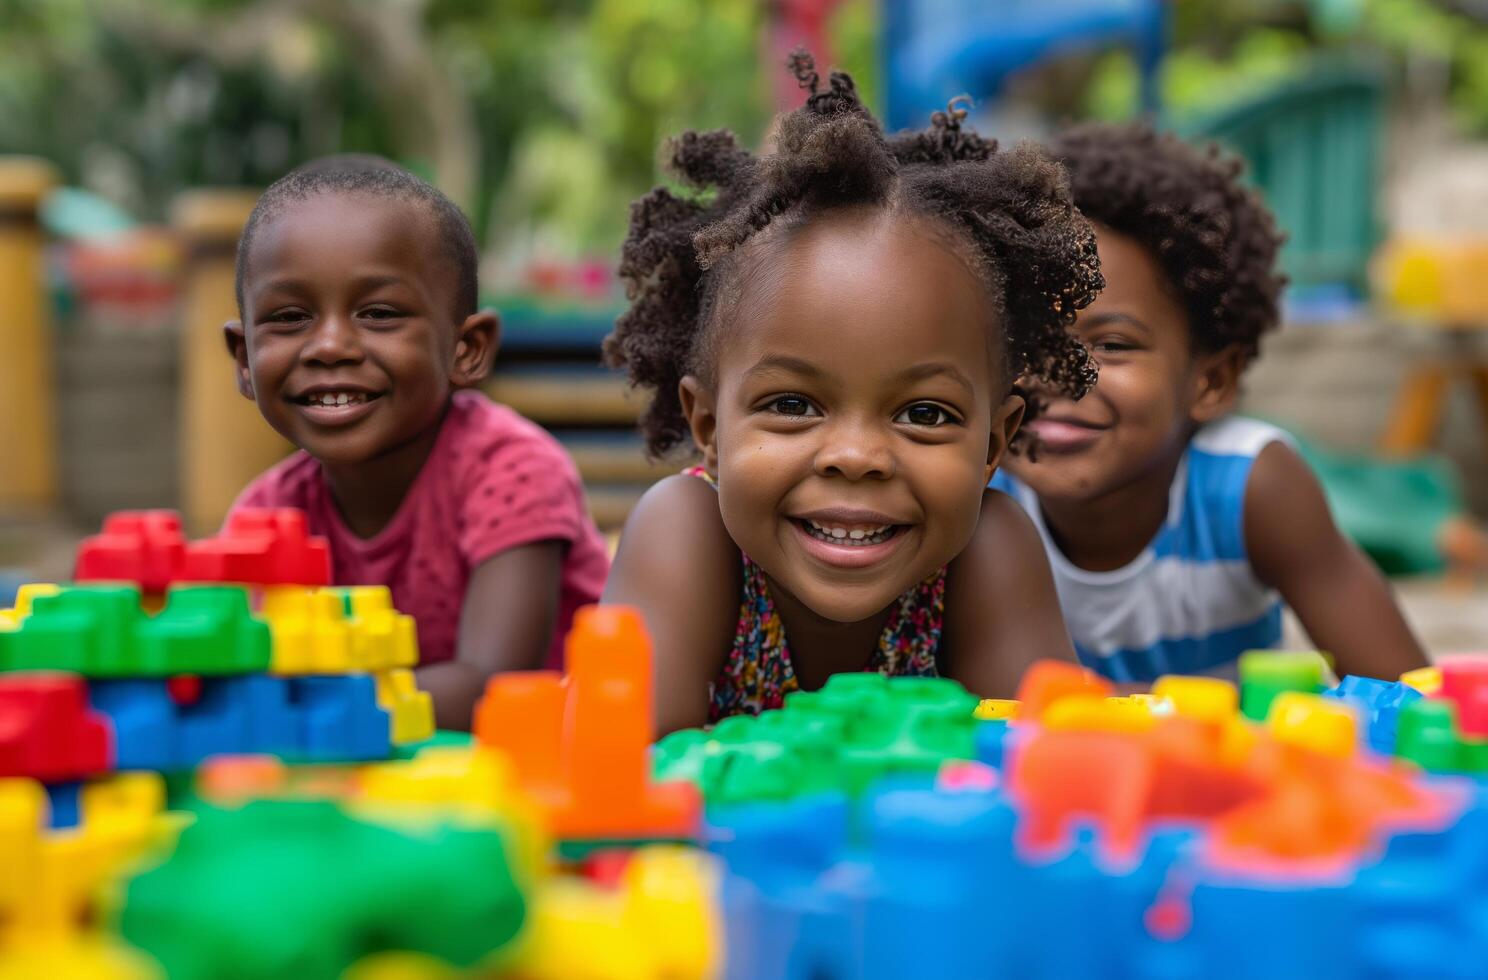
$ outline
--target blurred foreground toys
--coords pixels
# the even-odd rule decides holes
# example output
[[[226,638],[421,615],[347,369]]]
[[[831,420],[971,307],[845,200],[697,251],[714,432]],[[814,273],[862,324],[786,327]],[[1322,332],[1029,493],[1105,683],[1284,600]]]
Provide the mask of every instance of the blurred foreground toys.
[[[1392,684],[1351,677],[1325,690],[1325,661],[1317,654],[1253,653],[1242,661],[1240,687],[1213,678],[1164,678],[1146,695],[1117,697],[1097,676],[1070,665],[1043,662],[1029,671],[1017,701],[976,702],[945,681],[840,675],[819,692],[789,695],[782,710],[667,737],[656,748],[657,773],[694,779],[708,797],[708,845],[723,858],[728,976],[753,978],[975,976],[995,969],[1019,977],[1126,977],[1481,976],[1488,948],[1488,796],[1477,780],[1419,772],[1488,773],[1478,754],[1488,732],[1488,659],[1463,658]]]

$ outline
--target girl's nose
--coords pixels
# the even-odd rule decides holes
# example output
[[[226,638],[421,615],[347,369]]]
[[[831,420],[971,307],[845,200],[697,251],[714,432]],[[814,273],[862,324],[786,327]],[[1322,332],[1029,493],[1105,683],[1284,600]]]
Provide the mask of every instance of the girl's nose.
[[[886,431],[886,427],[868,422],[846,422],[836,425],[823,426],[821,430],[822,442],[815,456],[815,470],[821,476],[841,476],[854,481],[869,479],[888,479],[895,475],[897,466],[892,446],[892,434]]]
[[[303,362],[324,366],[328,365],[359,362],[364,356],[358,331],[348,319],[335,314],[323,318],[315,325],[300,354]]]

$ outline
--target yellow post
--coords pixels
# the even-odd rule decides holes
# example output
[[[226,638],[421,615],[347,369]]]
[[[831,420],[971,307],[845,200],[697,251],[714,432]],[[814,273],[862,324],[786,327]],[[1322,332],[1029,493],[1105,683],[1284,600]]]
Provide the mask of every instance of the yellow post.
[[[261,418],[255,405],[238,394],[223,337],[223,324],[237,316],[234,286],[236,243],[257,196],[255,192],[239,190],[199,190],[181,194],[174,203],[172,220],[188,251],[183,307],[181,351],[181,495],[184,518],[192,534],[215,533],[236,496],[252,478],[284,456],[289,447]]]
[[[56,498],[55,413],[55,380],[44,268],[44,239],[38,221],[39,204],[57,181],[56,171],[48,162],[32,157],[0,157],[0,510],[40,510],[52,504]]]

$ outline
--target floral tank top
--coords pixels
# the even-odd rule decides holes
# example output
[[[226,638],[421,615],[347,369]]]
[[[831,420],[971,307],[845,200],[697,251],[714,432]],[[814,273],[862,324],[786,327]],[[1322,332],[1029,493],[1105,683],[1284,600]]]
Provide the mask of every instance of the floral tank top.
[[[754,714],[783,705],[786,693],[799,689],[782,624],[761,568],[741,551],[743,583],[739,617],[732,646],[723,667],[711,685],[709,723],[737,714]],[[893,676],[936,676],[936,652],[942,633],[946,571],[944,566],[899,597],[863,670]],[[713,479],[699,466],[685,471],[717,488]]]

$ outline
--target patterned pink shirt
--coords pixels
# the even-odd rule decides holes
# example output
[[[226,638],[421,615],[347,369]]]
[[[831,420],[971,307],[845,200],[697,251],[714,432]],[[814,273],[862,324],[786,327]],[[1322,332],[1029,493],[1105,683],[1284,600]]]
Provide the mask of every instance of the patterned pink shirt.
[[[461,608],[472,569],[506,550],[551,539],[567,545],[561,580],[559,614],[547,665],[556,668],[562,664],[562,643],[576,608],[598,600],[608,571],[606,548],[588,513],[583,489],[573,461],[557,441],[540,427],[475,391],[456,392],[432,451],[390,524],[370,540],[358,537],[343,522],[319,462],[301,450],[261,475],[242,494],[233,507],[296,507],[306,511],[312,533],[325,536],[331,545],[333,582],[338,585],[386,584],[398,609],[413,616],[417,622],[421,664],[453,658]]]

